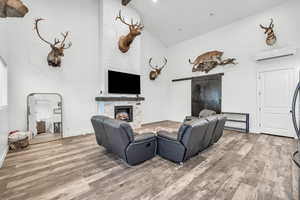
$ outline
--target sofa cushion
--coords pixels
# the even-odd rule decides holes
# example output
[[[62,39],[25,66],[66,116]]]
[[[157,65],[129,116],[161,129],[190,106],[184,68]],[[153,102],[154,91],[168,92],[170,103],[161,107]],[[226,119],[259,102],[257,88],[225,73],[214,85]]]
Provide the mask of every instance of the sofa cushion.
[[[160,131],[157,133],[158,136],[166,138],[170,140],[177,140],[178,136],[178,134],[174,132]]]

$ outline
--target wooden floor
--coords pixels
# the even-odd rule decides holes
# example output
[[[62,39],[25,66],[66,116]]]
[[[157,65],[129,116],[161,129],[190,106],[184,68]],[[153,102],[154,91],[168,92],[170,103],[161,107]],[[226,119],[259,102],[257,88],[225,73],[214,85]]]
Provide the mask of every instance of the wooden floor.
[[[35,144],[47,142],[54,141],[60,139],[61,139],[61,134],[59,133],[42,133],[40,134],[39,134],[35,136],[29,141],[31,145],[32,144]]]
[[[4,164],[4,168],[0,169],[0,200],[12,200],[16,199],[25,200],[70,199],[79,200],[92,199],[107,200],[133,200],[137,199],[174,200],[215,200],[219,199],[234,200],[252,199],[273,200],[298,200],[298,172],[291,160],[291,155],[296,148],[296,142],[291,139],[264,135],[246,134],[226,132],[220,141],[215,145],[182,165],[178,165],[163,159],[158,156],[136,167],[127,166],[113,155],[107,153],[103,148],[98,146],[93,135],[76,137],[47,143],[33,145],[25,151],[14,153],[9,153]]]

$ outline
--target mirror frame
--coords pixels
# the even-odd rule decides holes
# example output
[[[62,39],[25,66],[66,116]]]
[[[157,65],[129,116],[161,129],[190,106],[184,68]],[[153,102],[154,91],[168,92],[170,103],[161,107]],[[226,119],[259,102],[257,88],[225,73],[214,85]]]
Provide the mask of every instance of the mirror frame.
[[[61,94],[57,93],[30,93],[27,97],[27,107],[26,105],[27,109],[27,131],[29,131],[29,113],[30,115],[29,110],[29,99],[31,96],[38,95],[55,95],[59,96],[61,104],[61,123],[62,121],[61,128],[61,139],[64,138],[63,129],[64,125],[63,124],[63,98]]]

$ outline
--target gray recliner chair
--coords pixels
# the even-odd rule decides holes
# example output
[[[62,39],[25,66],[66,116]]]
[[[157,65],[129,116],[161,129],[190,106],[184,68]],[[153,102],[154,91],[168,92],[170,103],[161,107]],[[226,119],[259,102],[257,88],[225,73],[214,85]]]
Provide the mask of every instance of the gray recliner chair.
[[[180,128],[177,135],[163,131],[158,132],[157,140],[158,144],[158,148],[157,151],[160,156],[167,159],[177,163],[183,162],[189,159],[197,154],[201,151],[201,147],[205,145],[207,139],[210,142],[212,138],[206,138],[207,128],[208,130],[209,125],[208,121],[204,119],[199,119],[193,121],[189,123],[184,123]]]
[[[94,116],[91,120],[93,126],[95,131],[96,139],[98,144],[104,147],[110,152],[117,154],[120,158],[130,165],[136,165],[141,163],[152,158],[156,155],[157,143],[155,135],[152,133],[148,133],[134,137],[133,131],[130,125],[126,122],[120,121],[103,116]]]

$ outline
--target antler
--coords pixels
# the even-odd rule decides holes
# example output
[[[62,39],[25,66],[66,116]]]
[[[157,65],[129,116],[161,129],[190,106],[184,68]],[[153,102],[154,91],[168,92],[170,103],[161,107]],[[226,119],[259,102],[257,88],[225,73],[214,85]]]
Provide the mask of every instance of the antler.
[[[131,19],[131,24],[127,23],[123,17],[122,16],[121,11],[120,9],[118,16],[116,18],[117,21],[118,19],[124,24],[130,27],[130,28],[134,27],[132,28],[138,28],[142,30],[144,27],[141,22],[142,21],[138,22],[137,21],[134,25],[133,19]]]
[[[272,22],[274,22],[272,18],[271,17],[271,22],[269,26],[269,28],[273,28],[274,27],[274,23]]]
[[[168,61],[166,57],[164,57],[164,63],[162,67],[160,68],[161,70],[167,65]]]
[[[122,16],[121,11],[120,9],[118,16],[116,18],[117,21],[118,19],[123,23],[128,26],[131,26],[133,24],[128,24]]]
[[[272,22],[274,22],[272,18],[271,17],[271,22],[269,26],[270,27],[266,27],[261,24],[260,25],[261,28],[267,30],[265,29],[273,28],[274,27],[274,23]]]
[[[38,28],[38,23],[43,20],[45,19],[39,18],[35,20],[35,29],[37,33],[39,38],[43,41],[51,46],[54,45],[55,47],[56,44],[52,44],[52,43],[44,39],[41,35]],[[55,38],[55,43],[56,43],[56,39]]]
[[[152,66],[152,58],[150,58],[149,63],[150,67],[155,70],[159,69],[160,70],[161,70],[166,66],[168,61],[166,57],[164,57],[164,64],[160,67],[157,66],[155,67]]]
[[[71,47],[73,45],[71,44],[73,43],[69,42],[67,47],[65,47],[65,43],[67,36],[68,38],[69,32],[65,32],[67,33],[61,33],[61,34],[63,37],[63,41],[61,42],[61,46],[65,49],[67,49]]]
[[[152,58],[150,58],[149,63],[149,65],[152,69],[157,70],[157,67],[153,67],[151,63],[152,62]]]

